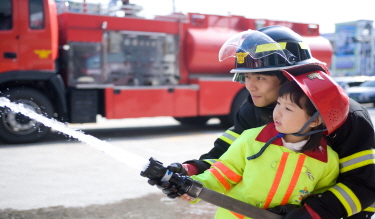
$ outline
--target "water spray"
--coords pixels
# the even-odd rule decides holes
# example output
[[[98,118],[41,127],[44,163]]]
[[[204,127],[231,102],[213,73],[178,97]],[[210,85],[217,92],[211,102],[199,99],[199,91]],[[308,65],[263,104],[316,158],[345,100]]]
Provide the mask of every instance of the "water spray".
[[[45,125],[65,134],[77,139],[86,144],[100,151],[105,154],[110,156],[118,161],[138,170],[143,170],[148,163],[147,159],[145,159],[135,154],[133,154],[112,145],[104,141],[98,139],[90,135],[86,135],[81,131],[74,130],[68,127],[63,123],[57,121],[53,119],[50,119],[29,109],[24,107],[23,104],[19,104],[11,102],[10,100],[4,97],[0,97],[0,107],[7,107],[16,113],[20,113]]]
[[[256,207],[216,192],[207,188],[203,187],[201,183],[186,176],[180,176],[164,167],[162,163],[152,158],[148,160],[114,146],[104,141],[102,141],[90,135],[87,135],[82,132],[68,128],[65,124],[46,117],[26,108],[21,104],[14,103],[4,97],[0,97],[0,107],[7,107],[16,113],[20,113],[45,125],[79,140],[84,143],[100,151],[105,154],[110,156],[120,162],[124,163],[133,168],[141,170],[141,176],[155,180],[171,182],[179,188],[180,194],[187,193],[190,197],[199,198],[217,206],[224,208],[251,218],[268,219],[279,219],[283,217],[273,213]]]

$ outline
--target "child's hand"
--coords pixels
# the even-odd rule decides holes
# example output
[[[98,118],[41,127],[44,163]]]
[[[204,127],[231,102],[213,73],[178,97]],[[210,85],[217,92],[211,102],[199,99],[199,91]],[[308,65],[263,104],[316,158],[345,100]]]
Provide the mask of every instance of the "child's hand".
[[[190,196],[185,193],[186,194],[184,194],[178,197],[182,200],[187,201],[189,201],[190,202],[195,200],[195,198],[190,197]]]

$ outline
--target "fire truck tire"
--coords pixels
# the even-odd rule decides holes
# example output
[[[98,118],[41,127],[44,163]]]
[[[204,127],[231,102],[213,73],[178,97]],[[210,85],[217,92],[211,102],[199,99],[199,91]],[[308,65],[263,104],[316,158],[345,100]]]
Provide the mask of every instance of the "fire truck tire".
[[[183,125],[197,126],[201,126],[205,125],[210,118],[211,117],[199,116],[197,117],[174,117],[174,119],[181,123]]]
[[[229,128],[234,125],[234,118],[238,110],[247,99],[249,93],[246,89],[242,89],[236,96],[233,102],[232,103],[231,110],[229,114],[225,116],[221,116],[219,117],[221,125],[222,126],[226,128]]]
[[[19,113],[14,113],[8,108],[0,108],[0,140],[6,143],[15,144],[28,143],[35,142],[41,139],[50,133],[50,128],[30,118]],[[8,98],[12,102],[19,103],[23,103],[25,107],[30,109],[38,113],[51,118],[54,112],[52,103],[44,94],[37,90],[31,88],[17,87],[3,92],[3,96]]]

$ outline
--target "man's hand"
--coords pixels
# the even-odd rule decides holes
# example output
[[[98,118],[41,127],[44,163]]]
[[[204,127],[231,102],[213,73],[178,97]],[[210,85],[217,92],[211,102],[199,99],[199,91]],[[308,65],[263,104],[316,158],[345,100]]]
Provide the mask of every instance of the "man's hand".
[[[302,207],[300,206],[299,206],[291,204],[288,204],[284,205],[280,205],[273,208],[266,209],[269,211],[280,215],[286,215],[292,211],[298,209]]]
[[[148,180],[149,185],[157,185],[158,188],[162,190],[162,192],[168,196],[170,198],[175,198],[180,196],[186,193],[193,198],[196,198],[200,192],[202,190],[203,186],[200,182],[194,180],[188,176],[184,175],[181,175],[174,173],[171,178],[170,181],[166,182],[161,181],[157,180]]]
[[[148,183],[153,186],[155,185],[165,194],[170,198],[173,199],[180,196],[177,192],[178,191],[177,187],[169,182],[163,182],[155,180],[150,180],[152,179],[148,180]]]
[[[170,164],[168,167],[167,165],[167,169],[171,170],[172,172],[177,173],[180,175],[188,175],[188,174],[186,170],[182,164],[180,163],[174,163]]]
[[[290,204],[286,204],[288,205],[282,205],[267,209],[267,210],[280,215],[283,215],[282,219],[321,219],[321,217],[311,208],[307,205],[302,206],[302,207]]]
[[[165,194],[170,198],[174,199],[175,198],[179,196],[177,193],[177,189],[176,186],[168,182],[162,182],[158,180],[154,180],[150,179],[149,178],[148,183],[153,186],[155,185]],[[187,175],[187,173],[185,169],[182,164],[178,163],[173,163],[166,167],[168,169],[174,173],[178,173],[180,175]]]
[[[169,165],[168,164],[167,169],[175,173],[182,177],[182,176],[195,175],[195,172],[197,172],[197,167],[193,164],[188,163],[186,164],[177,163],[173,163]],[[162,182],[157,180],[153,180],[149,179],[148,183],[153,186],[156,185],[165,195],[166,193],[168,197],[173,199],[180,196],[181,195],[176,193],[178,192],[177,186],[169,182]]]
[[[170,170],[175,173],[177,173],[180,175],[185,175],[190,176],[199,174],[198,173],[198,167],[193,163],[182,163],[184,164],[178,163],[173,163],[167,167]]]

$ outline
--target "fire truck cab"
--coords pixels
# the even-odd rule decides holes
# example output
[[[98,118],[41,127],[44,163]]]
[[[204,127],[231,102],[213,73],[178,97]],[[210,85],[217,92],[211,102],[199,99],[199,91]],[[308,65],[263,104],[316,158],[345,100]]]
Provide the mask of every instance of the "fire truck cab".
[[[242,84],[231,82],[232,75],[228,72],[233,68],[234,60],[230,58],[220,63],[217,57],[220,47],[228,38],[237,33],[249,29],[258,29],[265,26],[276,25],[284,25],[303,36],[311,48],[313,56],[330,65],[332,53],[332,48],[329,41],[319,35],[319,26],[315,24],[307,24],[279,21],[249,19],[242,16],[224,16],[193,13],[186,14],[172,14],[168,16],[158,16],[153,19],[145,19],[135,15],[139,7],[126,5],[122,16],[112,16],[102,10],[100,5],[87,6],[75,2],[46,0],[3,0],[0,10],[0,93],[12,101],[21,103],[36,112],[65,123],[89,123],[96,122],[96,116],[100,115],[108,119],[171,116],[183,124],[204,125],[210,118],[217,117],[227,128],[233,124],[233,116],[249,94]],[[0,125],[0,140],[9,143],[24,143],[38,141],[48,133],[50,129],[37,121],[3,108],[1,112]]]

